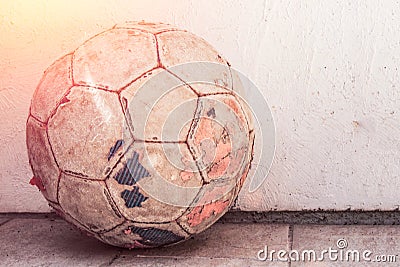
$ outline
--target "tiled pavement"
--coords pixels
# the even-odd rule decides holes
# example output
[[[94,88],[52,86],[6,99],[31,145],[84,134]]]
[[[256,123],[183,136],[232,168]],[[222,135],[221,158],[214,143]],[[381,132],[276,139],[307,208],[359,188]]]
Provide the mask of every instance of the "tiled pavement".
[[[2,214],[0,218],[0,266],[7,266],[278,266],[400,266],[400,226],[384,225],[321,225],[279,224],[243,222],[225,220],[216,224],[206,231],[183,243],[167,248],[140,250],[130,250],[111,247],[82,234],[76,229],[54,215],[12,215]],[[268,254],[275,250],[273,262],[269,256],[265,261],[258,259],[257,253],[261,258],[266,256],[263,250],[267,246]],[[282,261],[290,257],[294,259],[298,257],[297,261]],[[377,263],[378,259],[395,262]],[[277,258],[280,251],[281,261]]]

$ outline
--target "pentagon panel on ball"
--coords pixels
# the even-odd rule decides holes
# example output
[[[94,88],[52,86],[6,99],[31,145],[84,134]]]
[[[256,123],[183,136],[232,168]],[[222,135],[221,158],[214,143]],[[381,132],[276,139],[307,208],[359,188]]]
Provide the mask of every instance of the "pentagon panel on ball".
[[[211,226],[230,208],[238,194],[248,173],[253,156],[254,130],[251,110],[239,93],[245,90],[228,63],[209,43],[191,33],[164,23],[126,22],[93,36],[74,51],[59,59],[46,70],[33,96],[26,128],[29,159],[33,174],[31,183],[37,186],[49,203],[60,216],[83,231],[106,243],[116,246],[130,248],[143,248],[164,246],[181,242]]]

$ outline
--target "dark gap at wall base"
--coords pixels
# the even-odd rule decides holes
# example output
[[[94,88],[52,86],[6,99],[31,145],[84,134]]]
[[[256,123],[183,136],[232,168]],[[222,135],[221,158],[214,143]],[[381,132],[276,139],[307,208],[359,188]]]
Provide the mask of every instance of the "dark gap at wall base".
[[[400,211],[396,210],[390,211],[361,211],[357,210],[341,211],[323,211],[319,210],[315,211],[266,211],[262,212],[248,211],[235,211],[233,210],[224,215],[219,221],[221,223],[258,223],[302,225],[303,224],[338,225],[400,225]],[[51,211],[50,213],[0,213],[0,218],[9,219],[41,219],[45,218],[50,219],[60,219],[60,217]]]
[[[256,223],[285,224],[297,225],[306,224],[335,225],[400,225],[400,211],[396,210],[390,211],[365,211],[357,210],[335,211],[325,211],[321,210],[313,211],[306,210],[304,211],[267,211],[263,212],[247,211],[230,211],[221,218],[220,222],[239,223],[243,223],[247,222]]]

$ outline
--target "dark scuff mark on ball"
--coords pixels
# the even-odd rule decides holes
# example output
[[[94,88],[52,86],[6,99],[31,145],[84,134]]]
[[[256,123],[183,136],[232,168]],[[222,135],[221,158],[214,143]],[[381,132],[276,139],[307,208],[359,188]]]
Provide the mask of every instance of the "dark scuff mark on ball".
[[[207,112],[207,116],[213,118],[215,118],[216,117],[215,110],[216,109],[212,108]]]
[[[79,172],[75,172],[70,170],[65,170],[64,172],[67,174],[71,174],[73,176],[77,177],[88,178],[89,176],[85,174]]]
[[[111,147],[108,155],[108,161],[110,161],[110,160],[115,154],[119,149],[120,148],[121,148],[124,143],[124,141],[122,140],[117,140],[117,141],[114,146]]]
[[[123,168],[118,171],[114,178],[119,184],[126,185],[133,185],[141,179],[145,177],[149,177],[150,173],[143,166],[139,161],[139,154],[135,151],[133,155],[130,159],[129,157]]]
[[[129,191],[130,190],[125,190],[121,193],[121,197],[125,200],[125,204],[128,208],[141,207],[142,202],[147,201],[145,200],[149,199],[139,192],[139,187],[135,186],[133,186],[133,190]]]
[[[173,231],[164,230],[152,227],[148,227],[142,228],[144,227],[129,226],[127,231],[125,231],[126,233],[139,235],[142,239],[143,240],[137,241],[144,245],[154,247],[166,245],[178,242],[184,239],[184,237],[178,235],[172,232]]]

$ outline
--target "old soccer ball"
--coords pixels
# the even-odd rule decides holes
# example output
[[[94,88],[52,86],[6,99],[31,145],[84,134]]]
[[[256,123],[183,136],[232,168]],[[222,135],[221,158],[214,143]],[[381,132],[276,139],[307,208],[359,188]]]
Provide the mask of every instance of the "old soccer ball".
[[[228,63],[204,40],[186,31],[161,23],[128,22],[116,26],[91,38],[72,52],[55,61],[45,72],[34,94],[27,123],[27,145],[30,163],[34,176],[30,182],[39,188],[51,207],[67,221],[104,242],[116,246],[133,248],[162,246],[177,243],[207,228],[219,219],[233,203],[248,173],[252,157],[254,134],[251,111],[239,93],[242,84]]]

